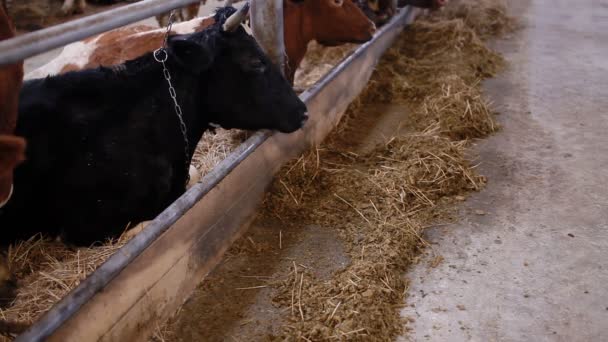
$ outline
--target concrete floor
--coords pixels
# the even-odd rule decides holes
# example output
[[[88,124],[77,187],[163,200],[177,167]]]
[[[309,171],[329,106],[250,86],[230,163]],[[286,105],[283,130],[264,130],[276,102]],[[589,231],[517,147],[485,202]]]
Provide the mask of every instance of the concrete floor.
[[[500,109],[503,131],[476,146],[482,163],[481,170],[490,179],[487,188],[467,201],[463,210],[465,218],[457,225],[434,228],[427,237],[434,245],[433,251],[446,259],[437,268],[430,268],[427,262],[421,262],[409,276],[412,280],[411,296],[402,315],[413,318],[410,335],[399,340],[430,341],[608,341],[608,175],[608,9],[608,0],[515,0],[510,2],[514,13],[522,17],[527,27],[511,39],[497,43],[496,48],[505,54],[511,65],[506,73],[486,84],[487,91]],[[476,210],[485,211],[486,215],[475,215]]]

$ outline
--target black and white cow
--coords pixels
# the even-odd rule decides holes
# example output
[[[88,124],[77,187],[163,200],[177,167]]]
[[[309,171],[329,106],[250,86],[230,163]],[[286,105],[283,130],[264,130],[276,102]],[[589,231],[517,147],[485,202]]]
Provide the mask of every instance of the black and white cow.
[[[40,232],[52,235],[61,235],[64,241],[79,245],[87,245],[121,233],[128,224],[152,219],[184,192],[187,174],[183,138],[161,65],[150,53],[119,66],[80,71],[26,82],[22,90],[17,133],[28,140],[27,161],[16,169],[14,199],[0,212],[1,242],[5,243]],[[271,129],[286,133],[294,132],[302,127],[307,118],[306,106],[296,95],[277,67],[265,56],[255,41],[240,24],[246,13],[246,6],[237,12],[233,7],[218,8],[213,26],[199,33],[172,36],[169,40],[167,65],[181,106],[188,134],[190,157],[205,130],[214,122],[225,128],[255,129]]]

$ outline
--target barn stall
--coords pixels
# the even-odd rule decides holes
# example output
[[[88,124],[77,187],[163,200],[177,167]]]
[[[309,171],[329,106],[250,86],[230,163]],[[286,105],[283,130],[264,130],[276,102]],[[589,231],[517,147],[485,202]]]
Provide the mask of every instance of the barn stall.
[[[363,89],[380,57],[401,31],[415,17],[416,9],[405,8],[377,33],[373,40],[361,46],[300,96],[309,107],[310,121],[304,130],[289,135],[260,132],[250,137],[210,171],[202,180],[162,213],[144,230],[119,249],[17,340],[101,340],[146,339],[158,322],[171,315],[184,302],[195,287],[218,262],[227,249],[245,230],[275,173],[283,164],[311,146],[320,142],[339,121],[345,109]],[[178,1],[148,1],[127,6],[0,43],[0,63],[9,63],[123,25],[196,1],[182,0]],[[271,33],[277,30],[262,30]]]

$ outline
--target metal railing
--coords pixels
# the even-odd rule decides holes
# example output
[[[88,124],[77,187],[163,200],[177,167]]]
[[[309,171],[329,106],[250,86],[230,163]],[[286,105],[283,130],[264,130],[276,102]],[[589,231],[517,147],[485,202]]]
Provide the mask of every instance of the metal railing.
[[[188,5],[200,2],[200,0],[145,0],[75,20],[30,33],[0,42],[0,66],[17,62],[36,55],[92,36],[101,33],[120,27]]]

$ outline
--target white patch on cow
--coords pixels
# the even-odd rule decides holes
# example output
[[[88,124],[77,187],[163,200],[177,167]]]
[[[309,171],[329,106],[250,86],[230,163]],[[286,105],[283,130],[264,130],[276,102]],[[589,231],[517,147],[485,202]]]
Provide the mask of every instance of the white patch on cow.
[[[214,17],[215,13],[213,13],[209,15],[204,17],[198,17],[194,19],[176,24],[173,25],[173,31],[178,34],[182,34],[193,33],[197,27],[198,28],[201,25],[204,20]]]
[[[172,26],[172,31],[178,34],[185,34],[194,33],[196,29],[200,26],[205,19],[211,18],[216,14],[211,14],[204,17],[198,17],[194,19],[184,22],[177,23]],[[167,30],[163,27],[161,28],[150,31],[138,33],[134,36],[136,37],[147,36],[145,35],[163,33]]]
[[[47,76],[53,76],[59,74],[67,64],[74,64],[79,70],[84,68],[89,62],[91,57],[99,46],[97,43],[104,35],[111,34],[123,30],[129,29],[129,27],[124,27],[99,35],[89,42],[76,42],[65,46],[60,55],[55,58],[46,64],[31,72],[25,75],[25,79],[43,78]],[[173,31],[178,34],[184,34],[193,33],[202,23],[205,19],[212,18],[215,14],[213,13],[208,16],[196,18],[192,20],[173,25]],[[131,35],[140,39],[145,39],[146,36],[153,36],[165,32],[165,28],[150,30],[146,27],[141,27],[142,31]],[[126,37],[120,37],[120,39],[126,39]]]
[[[65,46],[60,55],[55,58],[48,63],[28,73],[24,78],[27,79],[43,78],[49,76],[53,76],[59,74],[64,67],[69,64],[74,64],[80,69],[84,68],[88,63],[91,56],[97,47],[97,42],[101,37],[103,35],[98,35],[93,41],[87,42],[76,42]]]

